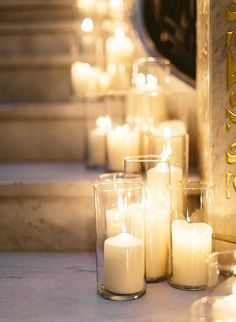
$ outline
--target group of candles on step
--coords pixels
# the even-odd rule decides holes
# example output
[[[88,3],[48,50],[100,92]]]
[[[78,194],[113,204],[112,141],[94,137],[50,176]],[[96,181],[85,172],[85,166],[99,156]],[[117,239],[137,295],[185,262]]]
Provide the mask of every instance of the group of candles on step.
[[[145,281],[154,282],[168,278],[170,285],[181,288],[200,289],[205,287],[207,270],[206,257],[212,250],[212,227],[204,221],[204,212],[211,212],[212,196],[212,188],[210,184],[205,185],[198,183],[183,183],[183,170],[168,161],[164,156],[152,155],[141,155],[124,157],[124,170],[122,179],[111,173],[101,179],[99,183],[95,185],[95,207],[97,226],[97,251],[103,253],[102,261],[101,263],[98,254],[98,272],[103,267],[102,280],[98,281],[99,291],[106,297],[120,296],[137,297],[145,291]]]
[[[172,120],[160,122],[158,126],[149,128],[148,131],[139,126],[131,126],[128,124],[114,126],[110,117],[108,116],[101,116],[97,118],[96,127],[91,129],[88,133],[88,165],[91,167],[99,167],[106,168],[110,171],[122,171],[123,167],[123,160],[125,156],[132,155],[139,155],[142,153],[151,154],[162,153],[164,148],[166,155],[171,154],[172,158],[176,158],[175,163],[186,169],[187,165],[182,163],[187,163],[188,148],[187,143],[188,137],[186,128],[183,122],[179,120]]]
[[[236,251],[234,251],[231,261],[227,261],[224,257],[220,262],[216,261],[212,252],[212,240],[213,230],[210,224],[210,218],[213,213],[214,197],[214,184],[195,181],[191,182],[183,180],[183,171],[173,176],[174,166],[171,167],[169,161],[162,156],[152,155],[141,155],[124,157],[124,171],[119,173],[112,172],[101,174],[98,181],[94,186],[94,198],[96,219],[97,251],[97,291],[102,297],[118,301],[135,299],[145,294],[146,282],[158,282],[166,279],[171,286],[185,290],[199,290],[216,285],[226,279],[225,284],[230,295],[214,299],[211,311],[207,307],[205,315],[210,314],[212,322],[219,321],[223,322],[236,321]],[[202,315],[199,320],[194,318],[203,312],[194,303],[193,318],[194,322],[202,320]],[[201,306],[206,299],[200,301]],[[227,256],[231,253],[226,252]]]
[[[127,89],[130,83],[131,70],[131,66],[136,57],[136,48],[131,23],[129,17],[129,12],[132,6],[130,0],[77,0],[77,5],[79,17],[76,27],[78,39],[77,50],[77,60],[71,65],[71,77],[72,85],[76,97],[91,97],[105,94],[109,90],[122,90]]]

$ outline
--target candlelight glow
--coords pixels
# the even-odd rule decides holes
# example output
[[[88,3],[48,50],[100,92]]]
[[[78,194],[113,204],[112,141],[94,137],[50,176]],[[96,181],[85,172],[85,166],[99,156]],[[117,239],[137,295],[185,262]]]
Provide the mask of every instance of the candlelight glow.
[[[162,153],[161,154],[162,160],[167,160],[171,155],[172,151],[171,146],[169,142],[167,142],[163,147]]]
[[[101,116],[97,118],[96,123],[97,126],[103,128],[109,128],[111,125],[111,118],[108,116]]]
[[[94,28],[94,24],[92,19],[90,18],[86,18],[82,21],[81,26],[81,31],[88,33],[89,33],[93,32]]]
[[[125,32],[124,32],[123,28],[119,27],[115,29],[115,37],[119,38],[123,38],[125,36]]]

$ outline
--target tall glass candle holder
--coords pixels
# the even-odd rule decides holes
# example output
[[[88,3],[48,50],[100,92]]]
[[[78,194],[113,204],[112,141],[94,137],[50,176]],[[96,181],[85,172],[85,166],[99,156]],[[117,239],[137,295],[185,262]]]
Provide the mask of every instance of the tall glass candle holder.
[[[144,188],[142,183],[138,183],[125,181],[112,181],[110,182],[102,182],[94,185],[94,196],[96,220],[96,231],[97,235],[96,244],[97,266],[97,293],[105,298],[118,301],[135,299],[141,296],[145,293],[145,252],[144,229]]]
[[[214,199],[214,184],[210,183],[197,182],[173,182],[170,184],[171,202],[171,213],[172,217],[171,228],[171,244],[170,261],[168,281],[171,286],[185,290],[198,290],[206,288],[207,284],[207,257],[212,251],[212,239],[213,229],[209,223],[210,221]]]
[[[153,282],[160,281],[166,278],[167,272],[167,267],[169,252],[170,220],[168,186],[170,178],[170,171],[169,162],[156,155],[145,155],[143,156],[132,156],[124,158],[124,171],[126,175],[138,175],[142,176],[145,187],[145,215],[146,231],[145,235],[146,243],[146,278],[147,282]]]
[[[189,156],[189,138],[188,134],[184,132],[181,125],[178,123],[180,127],[180,131],[172,132],[169,127],[165,127],[161,130],[157,129],[157,131],[147,133],[145,137],[145,142],[147,153],[161,155],[169,159],[172,167],[175,168],[181,169],[182,173],[182,177],[178,178],[171,176],[171,181],[181,181],[188,176]]]
[[[212,295],[220,296],[229,295],[234,291],[236,294],[236,250],[226,250],[222,251],[214,252],[208,256],[208,278],[207,283],[208,289]]]

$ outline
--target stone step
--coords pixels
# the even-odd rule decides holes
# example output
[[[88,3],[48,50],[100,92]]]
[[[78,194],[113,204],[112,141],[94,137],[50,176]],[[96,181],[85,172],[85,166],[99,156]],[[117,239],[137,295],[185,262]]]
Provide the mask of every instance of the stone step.
[[[42,57],[65,55],[71,55],[73,50],[76,46],[78,40],[76,36],[76,30],[74,27],[74,20],[62,22],[52,21],[54,22],[32,22],[28,23],[24,22],[18,23],[13,22],[7,23],[3,23],[0,19],[0,58],[18,57],[18,56],[27,58],[30,60],[31,56]]]
[[[43,57],[10,57],[6,59],[0,59],[0,103],[21,102],[67,101],[70,100],[73,92],[71,85],[71,68],[72,60],[69,55],[59,55],[61,56]]]
[[[95,250],[95,221],[93,205],[93,191],[92,187],[97,178],[99,172],[94,170],[88,170],[83,163],[0,163],[0,250],[9,251],[14,250],[33,251],[31,250],[44,251],[54,250],[57,251],[74,251]]]
[[[77,15],[76,0],[19,0],[0,0],[0,21],[12,22],[21,21],[19,22],[32,21],[45,21],[58,20],[71,19]]]
[[[113,104],[109,104],[109,99],[106,97],[88,101],[78,101],[63,103],[58,102],[50,103],[30,103],[0,104],[0,161],[72,161],[85,160],[87,147],[86,145],[87,139],[87,131],[95,125],[96,118],[100,115],[108,114],[116,121],[122,120],[124,114],[123,105],[113,105],[117,103],[113,100]]]

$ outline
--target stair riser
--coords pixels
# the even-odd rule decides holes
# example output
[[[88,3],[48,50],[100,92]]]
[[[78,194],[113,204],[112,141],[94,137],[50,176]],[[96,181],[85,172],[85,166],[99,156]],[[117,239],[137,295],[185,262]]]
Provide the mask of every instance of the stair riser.
[[[71,99],[72,92],[71,85],[70,66],[66,65],[58,66],[44,65],[46,66],[19,66],[4,68],[0,67],[0,102],[32,102],[39,101],[37,102],[58,101],[67,101]]]
[[[25,56],[30,59],[32,55],[35,56],[45,57],[57,55],[70,55],[72,51],[73,44],[75,40],[73,34],[68,32],[57,32],[53,33],[43,34],[43,33],[19,35],[5,35],[0,33],[0,57],[4,57],[8,58],[12,57]]]
[[[72,161],[79,160],[83,160],[85,157],[85,125],[83,120],[44,120],[38,121],[32,120],[30,121],[10,121],[0,122],[0,161],[8,161],[15,160],[19,161],[32,160],[54,160],[59,161],[68,160]]]
[[[87,196],[69,197],[37,197],[4,198],[0,198],[0,250],[9,251],[15,250],[20,251],[84,251],[95,250],[95,222],[93,210],[93,199],[92,194]]]

